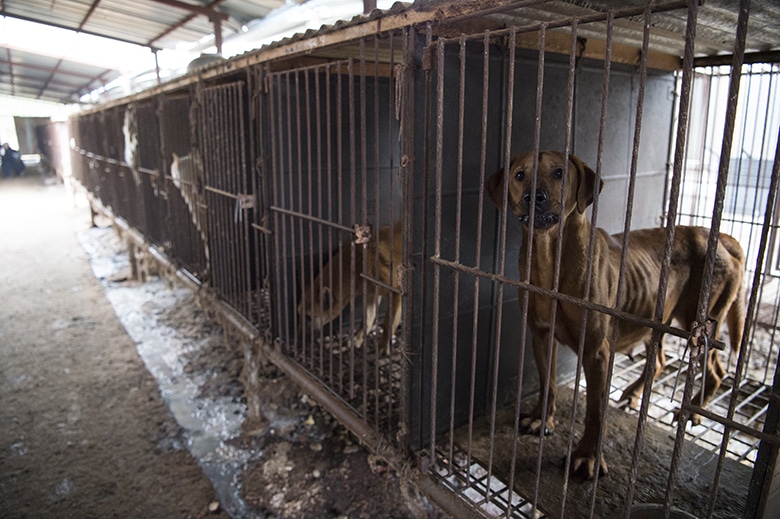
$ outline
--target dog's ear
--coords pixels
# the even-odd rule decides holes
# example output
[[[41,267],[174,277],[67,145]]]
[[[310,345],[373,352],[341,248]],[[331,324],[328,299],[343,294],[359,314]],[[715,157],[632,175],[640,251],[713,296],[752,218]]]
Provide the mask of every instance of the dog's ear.
[[[501,168],[490,176],[485,182],[485,188],[490,198],[493,202],[500,210],[504,210],[504,188],[503,184],[504,168]]]
[[[578,173],[577,196],[577,208],[580,213],[584,213],[588,206],[592,204],[594,199],[596,181],[597,177],[596,173],[578,157],[570,154],[569,159],[574,166]],[[600,193],[603,188],[603,181],[599,180],[598,192]]]

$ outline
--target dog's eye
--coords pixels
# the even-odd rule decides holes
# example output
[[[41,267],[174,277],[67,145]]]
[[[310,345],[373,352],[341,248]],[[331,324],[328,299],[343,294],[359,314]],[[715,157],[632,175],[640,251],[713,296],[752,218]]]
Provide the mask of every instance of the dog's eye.
[[[523,170],[518,170],[516,173],[515,178],[517,181],[521,181],[524,180],[525,174]]]
[[[563,170],[560,166],[553,171],[553,177],[556,179],[562,179],[563,175]]]

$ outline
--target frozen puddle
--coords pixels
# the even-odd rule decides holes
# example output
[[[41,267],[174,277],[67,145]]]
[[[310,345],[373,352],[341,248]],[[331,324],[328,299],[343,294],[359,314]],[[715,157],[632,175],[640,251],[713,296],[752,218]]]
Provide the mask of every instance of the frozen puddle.
[[[161,394],[177,421],[184,430],[189,449],[211,481],[223,509],[232,517],[238,518],[247,516],[246,506],[240,495],[239,477],[249,460],[255,453],[237,448],[225,442],[240,435],[246,407],[227,398],[215,399],[199,397],[199,388],[203,381],[185,372],[182,354],[194,348],[192,339],[184,340],[177,336],[176,330],[157,321],[161,311],[189,296],[189,290],[182,288],[171,289],[162,279],[140,284],[118,285],[109,281],[115,274],[128,266],[127,255],[123,253],[113,230],[94,228],[79,234],[79,240],[90,257],[93,271],[103,284],[107,297],[129,335],[136,343],[138,351],[150,373],[156,378]]]

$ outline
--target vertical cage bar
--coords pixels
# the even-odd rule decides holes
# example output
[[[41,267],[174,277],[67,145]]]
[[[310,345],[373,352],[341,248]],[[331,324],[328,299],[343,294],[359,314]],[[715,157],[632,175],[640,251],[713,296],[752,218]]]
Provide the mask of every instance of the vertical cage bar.
[[[750,0],[741,0],[740,4],[737,29],[729,89],[729,100],[727,104],[723,138],[716,190],[716,197],[712,223],[709,235],[704,271],[697,312],[697,322],[704,322],[708,316],[708,310],[714,266],[729,170],[735,123],[747,34]],[[712,517],[717,497],[726,450],[731,432],[727,426],[724,430],[709,504],[708,517]],[[733,419],[742,373],[746,348],[741,348],[737,363],[737,367],[727,414],[729,420]],[[704,395],[706,381],[702,379],[702,395]],[[766,232],[761,235],[765,246]],[[761,271],[761,265],[756,265],[756,272]],[[772,205],[770,194],[767,206]],[[688,369],[693,369],[692,362]]]
[[[495,319],[495,333],[496,341],[492,370],[492,384],[490,402],[490,429],[489,438],[490,452],[487,464],[487,479],[491,480],[493,472],[493,461],[498,393],[498,379],[501,344],[500,340],[503,309],[504,283],[499,283],[496,296],[497,308]],[[517,38],[517,27],[512,27],[509,37],[509,49],[506,91],[506,109],[508,114],[513,114],[514,100],[516,42]],[[509,210],[501,211],[499,228],[498,267],[499,275],[503,277],[505,272],[505,264],[508,216]],[[508,116],[504,122],[504,167],[508,169],[511,165],[512,131],[512,117]],[[502,200],[507,200],[509,182],[504,182]],[[490,486],[488,485],[485,491],[485,499],[490,499]],[[523,314],[525,317],[527,310],[527,304],[524,299],[524,310]],[[521,345],[524,338],[524,332],[521,332]],[[523,328],[526,323],[523,319]],[[523,296],[527,298],[527,293]]]
[[[455,262],[460,263],[462,203],[464,127],[465,107],[466,45],[465,35],[461,35],[459,46],[459,67],[458,116],[457,158],[456,175],[455,242]],[[458,348],[458,331],[460,272],[456,271],[454,275],[453,299],[452,308],[453,315],[451,329],[453,330],[451,359],[450,386],[449,431],[448,460],[454,460],[454,443],[456,400]],[[451,470],[454,464],[450,464]]]
[[[691,88],[693,72],[693,57],[698,7],[697,2],[691,0],[688,5],[688,10],[686,26],[686,35],[680,96],[677,136],[673,168],[672,186],[670,190],[668,215],[666,231],[666,240],[659,284],[659,290],[655,313],[655,319],[661,319],[663,315],[663,307],[666,291],[666,283],[668,279],[669,263],[674,235],[680,183],[688,132],[688,122],[690,106]],[[688,415],[683,408],[679,418],[680,424],[677,431],[664,500],[664,510],[667,514],[671,508],[681,456],[685,430]],[[692,390],[693,370],[688,370],[683,397],[683,402],[690,402]],[[653,336],[653,343],[659,339]]]
[[[435,172],[434,257],[440,257],[441,251],[442,172],[443,164],[443,156],[444,78],[444,43],[440,39],[436,45],[437,82],[436,91],[437,105],[436,110],[435,145],[436,153]],[[436,453],[437,405],[438,395],[439,329],[440,283],[440,267],[437,263],[433,265],[433,305],[432,312],[431,370],[430,434],[430,448],[434,463],[437,458]]]
[[[482,238],[484,199],[485,194],[484,187],[486,172],[488,120],[488,99],[490,67],[490,32],[486,30],[483,37],[482,68],[483,75],[482,90],[480,156],[478,211],[477,216],[477,227],[475,268],[480,269],[482,256]],[[473,308],[471,358],[470,362],[472,367],[469,385],[468,437],[467,441],[466,466],[470,468],[472,461],[474,422],[476,391],[476,371],[478,347],[479,299],[480,276],[474,276],[473,293]],[[466,484],[471,486],[471,471],[467,471],[466,478]],[[520,357],[524,357],[522,349]]]
[[[640,145],[646,80],[647,82],[647,66],[652,12],[650,2],[647,2],[643,20],[644,27],[643,34],[642,55],[639,72],[640,78],[635,122],[629,186],[625,218],[618,283],[616,307],[620,308],[623,303],[622,289],[625,278],[625,268],[628,249],[628,238],[631,227],[631,219],[633,212],[639,149]],[[655,361],[660,345],[652,341],[646,347],[646,361],[644,375],[645,382],[642,395],[648,395],[642,398],[636,432],[630,471],[627,484],[624,514],[628,518],[633,502],[633,498],[638,470],[638,463],[642,450],[655,368]],[[613,345],[618,341],[616,325],[612,337]],[[614,358],[610,361],[610,371],[614,366]],[[607,380],[612,381],[612,371]],[[610,356],[615,357],[613,351]]]

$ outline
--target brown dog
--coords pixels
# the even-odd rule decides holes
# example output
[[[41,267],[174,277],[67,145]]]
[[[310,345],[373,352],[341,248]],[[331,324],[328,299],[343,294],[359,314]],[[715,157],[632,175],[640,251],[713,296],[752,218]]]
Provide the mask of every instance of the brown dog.
[[[307,330],[317,332],[341,315],[354,296],[351,291],[352,259],[350,243],[341,245],[338,252],[323,266],[321,272],[305,290],[297,310]],[[397,272],[403,261],[403,238],[401,222],[394,225],[380,228],[378,236],[372,237],[365,248],[361,245],[355,246],[355,297],[363,295],[363,280],[360,273],[385,285],[400,289],[400,277]],[[355,347],[362,347],[366,332],[373,328],[382,298],[390,296],[390,291],[383,286],[368,281],[368,288],[364,303],[366,320],[356,333],[353,342]],[[402,308],[402,295],[393,293],[386,311],[380,345],[380,353],[386,356],[390,351],[393,337],[400,323]]]
[[[560,152],[542,151],[538,157],[536,189],[533,193],[534,153],[514,157],[508,169],[496,172],[486,182],[486,189],[493,202],[503,211],[505,188],[510,209],[528,231],[532,203],[534,207],[533,233],[525,232],[519,260],[521,277],[525,272],[528,246],[532,247],[529,283],[552,290],[559,225],[563,226],[559,292],[579,298],[586,296],[586,273],[591,225],[584,212],[593,201],[597,178],[595,173],[576,156],[566,157]],[[585,427],[582,438],[573,454],[572,470],[593,478],[598,467],[606,475],[607,466],[603,456],[597,461],[597,446],[609,382],[607,378],[613,324],[618,326],[617,351],[626,352],[639,342],[649,340],[650,329],[623,320],[615,321],[607,314],[588,311],[582,362],[587,384]],[[531,433],[550,432],[554,429],[556,345],[548,359],[548,347],[551,331],[556,340],[577,351],[582,323],[582,310],[580,306],[529,293],[528,320],[541,387],[549,386],[548,406],[543,414],[542,394],[531,415],[523,419],[522,424]],[[707,228],[676,227],[663,320],[667,324],[675,319],[688,327],[695,319],[708,238]],[[651,319],[655,308],[666,230],[657,228],[632,231],[629,236],[620,310]],[[708,316],[720,323],[727,321],[732,350],[737,351],[741,340],[745,310],[742,289],[744,254],[738,242],[730,236],[720,234],[713,276]],[[611,236],[601,229],[596,229],[593,257],[593,273],[587,300],[608,307],[615,307],[623,234]],[[718,388],[725,373],[718,359],[717,350],[711,348],[706,367],[706,385],[693,402],[706,404]],[[638,379],[622,396],[635,401],[642,392],[643,381]],[[656,377],[663,367],[664,357],[661,351],[656,360]],[[555,329],[551,330],[552,304],[557,304]]]

